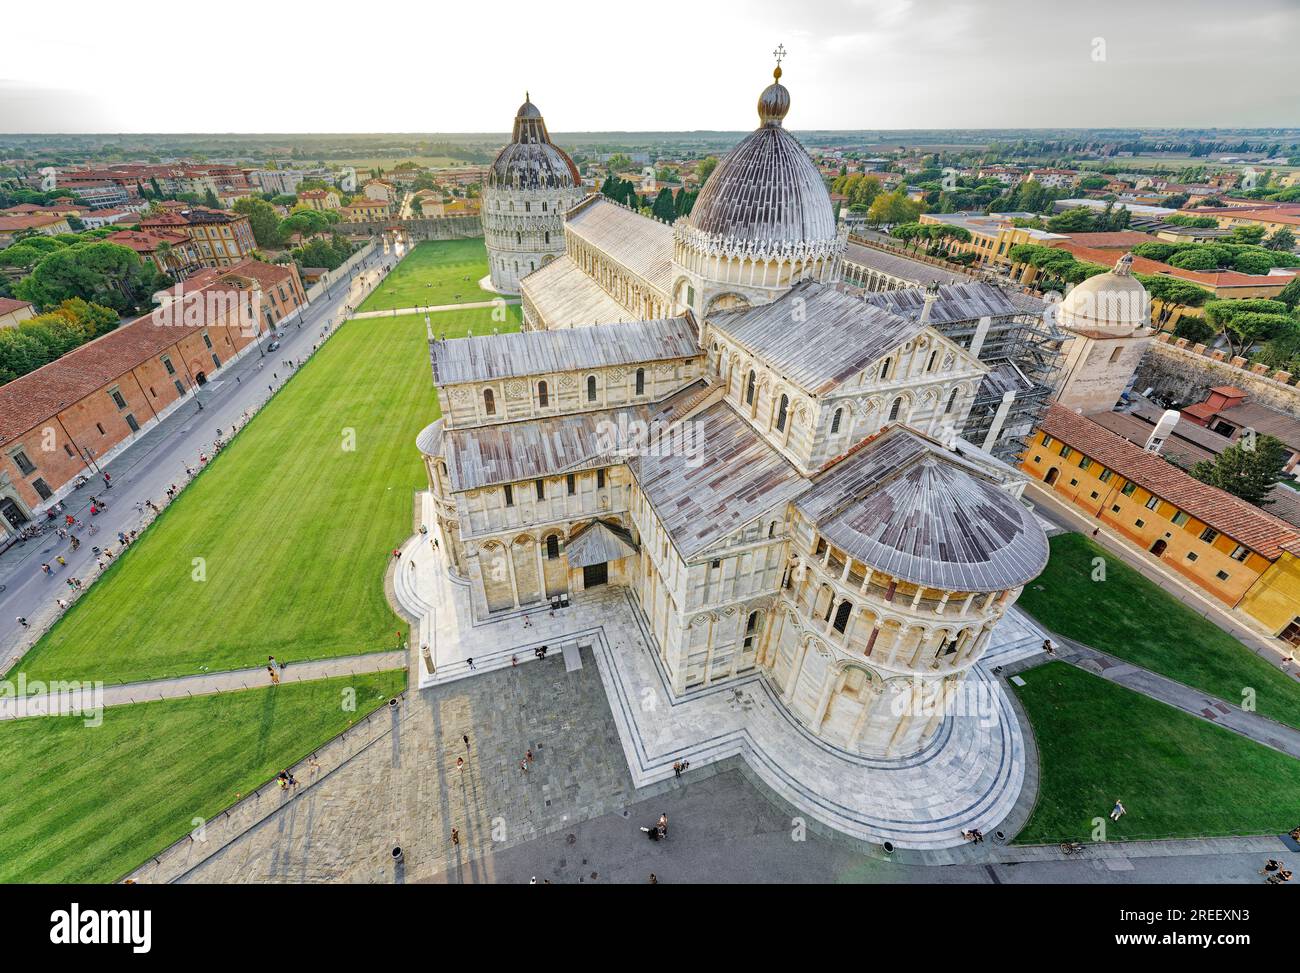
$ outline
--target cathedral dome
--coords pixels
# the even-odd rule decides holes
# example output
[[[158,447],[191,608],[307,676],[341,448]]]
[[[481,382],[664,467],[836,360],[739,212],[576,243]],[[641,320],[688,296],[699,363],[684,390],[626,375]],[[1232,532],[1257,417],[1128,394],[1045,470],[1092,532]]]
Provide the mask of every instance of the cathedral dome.
[[[1114,270],[1088,278],[1074,287],[1058,306],[1056,319],[1063,325],[1077,330],[1129,332],[1150,326],[1150,310],[1149,295],[1140,281],[1132,275],[1132,254],[1126,254],[1117,261]]]
[[[781,74],[779,66],[774,73],[775,81],[763,91],[757,103],[760,127],[744,139],[720,162],[703,187],[687,220],[694,229],[711,237],[768,246],[826,243],[836,240],[837,230],[833,207],[823,179],[804,147],[781,126],[790,105],[789,91],[779,82]]]
[[[551,142],[544,120],[539,110],[527,97],[517,111],[510,142],[498,153],[489,170],[487,181],[489,187],[532,189],[572,188],[580,186],[581,182],[576,166],[566,153]]]

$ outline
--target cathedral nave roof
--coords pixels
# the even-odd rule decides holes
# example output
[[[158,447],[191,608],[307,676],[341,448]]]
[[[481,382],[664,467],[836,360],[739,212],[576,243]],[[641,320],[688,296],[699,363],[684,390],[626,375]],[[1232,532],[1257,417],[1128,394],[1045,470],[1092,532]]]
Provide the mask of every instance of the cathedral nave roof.
[[[520,286],[523,296],[530,302],[547,328],[555,329],[624,321],[630,316],[630,312],[581,269],[570,257],[564,254],[521,279]]]
[[[931,309],[929,323],[936,326],[956,322],[975,321],[985,316],[992,318],[1013,316],[1023,312],[1001,288],[987,283],[971,281],[940,286],[935,302]],[[904,317],[919,316],[922,311],[926,292],[924,286],[883,292],[872,293],[863,298],[865,303],[882,308]]]
[[[814,282],[802,282],[777,301],[756,307],[715,312],[709,316],[709,323],[726,334],[811,395],[829,391],[926,330],[926,326],[843,293],[832,286]]]
[[[785,504],[807,486],[807,481],[739,415],[725,402],[718,402],[690,417],[691,440],[657,454],[653,451],[630,457],[627,464],[681,556],[689,559],[729,533],[776,506]]]
[[[521,376],[549,374],[694,357],[701,354],[696,327],[688,317],[672,318],[547,331],[515,332],[434,342],[431,352],[435,384],[442,385],[490,381]]]
[[[566,228],[657,290],[666,297],[670,294],[673,276],[673,243],[672,226],[639,214],[600,195],[593,195],[577,205],[566,215]]]

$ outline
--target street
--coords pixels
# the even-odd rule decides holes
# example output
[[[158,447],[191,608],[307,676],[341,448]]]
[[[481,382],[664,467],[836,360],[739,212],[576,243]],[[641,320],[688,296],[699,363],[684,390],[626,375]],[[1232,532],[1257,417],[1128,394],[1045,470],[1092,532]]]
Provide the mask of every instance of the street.
[[[6,671],[31,647],[59,611],[55,599],[71,597],[65,579],[72,576],[89,585],[98,571],[93,547],[120,549],[117,533],[138,529],[147,519],[146,499],[162,506],[168,486],[182,487],[187,482],[186,467],[200,468],[200,453],[210,455],[219,429],[225,438],[245,411],[253,412],[290,376],[284,361],[306,362],[323,327],[348,305],[355,309],[364,295],[363,281],[378,281],[383,263],[396,264],[404,248],[384,238],[354,271],[348,282],[340,281],[301,310],[299,317],[276,327],[285,335],[274,352],[249,351],[225,367],[190,399],[139,438],[98,472],[86,469],[87,483],[63,499],[65,511],[85,524],[78,534],[82,544],[76,552],[52,530],[0,554],[0,615],[7,623],[0,627],[0,671]],[[89,510],[92,495],[109,505],[92,519]],[[111,474],[112,489],[104,489],[102,469]],[[268,331],[259,341],[262,349],[273,340]],[[42,572],[43,562],[56,568],[50,576]],[[24,616],[31,626],[25,629],[15,622]],[[61,568],[54,559],[61,554],[68,563]]]

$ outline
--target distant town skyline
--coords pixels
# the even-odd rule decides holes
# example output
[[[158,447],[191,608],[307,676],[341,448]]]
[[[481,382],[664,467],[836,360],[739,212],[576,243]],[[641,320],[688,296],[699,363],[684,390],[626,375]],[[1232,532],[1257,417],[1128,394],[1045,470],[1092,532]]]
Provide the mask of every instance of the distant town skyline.
[[[51,64],[47,14],[30,6],[5,11],[6,35],[34,43],[10,45],[0,72],[0,130],[9,133],[503,132],[527,88],[555,132],[741,130],[752,127],[755,97],[770,78],[776,44],[786,45],[785,79],[793,98],[787,124],[794,129],[1185,127],[1283,127],[1300,125],[1289,66],[1300,31],[1300,7],[1292,0],[1241,0],[1226,18],[1221,4],[1203,0],[1170,5],[1097,0],[1085,6],[1014,0],[827,0],[813,4],[753,0],[741,6],[666,1],[624,27],[610,17],[565,17],[511,0],[460,24],[434,8],[416,8],[354,33],[340,16],[306,16],[247,0],[231,0],[219,26],[196,9],[144,0],[128,16],[97,21],[94,32],[59,32],[57,70]],[[162,25],[183,57],[161,56],[171,42],[149,43],[142,29]],[[71,0],[64,13],[94,15],[88,0]]]

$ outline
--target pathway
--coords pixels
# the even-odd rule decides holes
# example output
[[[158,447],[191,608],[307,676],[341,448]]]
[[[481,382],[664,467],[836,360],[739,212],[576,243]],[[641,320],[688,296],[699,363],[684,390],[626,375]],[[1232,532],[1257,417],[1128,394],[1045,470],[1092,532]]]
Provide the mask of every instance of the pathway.
[[[1054,634],[1053,638],[1063,646],[1056,652],[1063,661],[1204,720],[1214,723],[1263,745],[1300,759],[1300,731],[1253,712],[1247,712],[1218,698],[1079,642]]]
[[[19,696],[0,698],[0,721],[36,716],[55,715],[92,716],[101,708],[165,699],[184,698],[265,687],[272,684],[266,668],[260,667],[117,685],[106,687],[68,681],[58,684],[49,692],[45,683],[28,682],[20,675]],[[278,671],[281,683],[306,682],[342,676],[388,671],[407,667],[408,655],[406,649],[291,663]],[[23,694],[24,687],[31,695]]]
[[[419,306],[352,313],[349,318],[357,319],[385,317],[459,310],[489,308],[498,306],[521,305],[521,298],[512,299],[498,299],[487,301],[453,304],[426,306]]]

